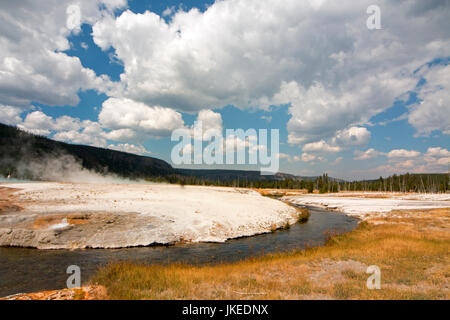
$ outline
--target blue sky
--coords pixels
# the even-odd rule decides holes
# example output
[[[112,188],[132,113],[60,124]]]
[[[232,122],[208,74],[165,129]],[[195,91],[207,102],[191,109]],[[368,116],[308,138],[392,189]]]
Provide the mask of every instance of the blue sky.
[[[170,162],[170,152],[175,143],[170,141],[170,132],[178,125],[190,128],[198,117],[221,129],[278,129],[280,133],[280,171],[301,175],[316,175],[325,172],[340,178],[372,178],[397,172],[445,172],[450,158],[449,48],[450,42],[449,10],[438,3],[425,8],[418,0],[397,5],[380,0],[382,30],[369,30],[365,25],[368,15],[365,10],[370,2],[360,2],[357,6],[345,0],[340,7],[327,1],[286,2],[284,6],[270,0],[243,2],[239,0],[211,1],[96,1],[95,6],[81,1],[48,2],[50,9],[24,8],[29,17],[18,16],[16,8],[0,8],[13,18],[10,28],[4,26],[0,31],[6,45],[0,52],[3,63],[0,69],[0,122],[17,125],[26,130],[66,142],[87,144],[157,157]],[[80,28],[67,29],[67,8],[75,3],[81,9]],[[25,30],[38,30],[39,35],[30,40],[26,32],[13,34],[18,26]],[[255,169],[249,165],[233,165],[231,169]],[[44,20],[49,23],[35,27]],[[211,168],[205,164],[196,168]]]

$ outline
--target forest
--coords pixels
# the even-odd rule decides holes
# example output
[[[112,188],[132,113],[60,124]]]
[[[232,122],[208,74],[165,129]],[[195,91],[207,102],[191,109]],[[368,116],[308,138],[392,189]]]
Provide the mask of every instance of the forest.
[[[298,179],[286,178],[282,180],[271,180],[253,181],[245,179],[221,180],[222,179],[212,180],[196,176],[188,176],[176,174],[148,179],[149,181],[170,183],[184,185],[208,185],[253,188],[292,189],[305,189],[309,193],[317,192],[322,193],[329,193],[345,191],[368,191],[391,192],[408,192],[431,193],[444,193],[450,190],[449,185],[449,174],[411,174],[393,175],[385,178],[381,177],[377,180],[345,181],[332,178],[325,173],[321,176],[304,179]]]

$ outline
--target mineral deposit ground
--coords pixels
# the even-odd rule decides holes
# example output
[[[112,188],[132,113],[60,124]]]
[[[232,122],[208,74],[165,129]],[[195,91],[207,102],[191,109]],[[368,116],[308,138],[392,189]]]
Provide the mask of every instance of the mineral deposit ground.
[[[297,222],[299,213],[296,209],[280,201],[261,196],[258,192],[244,189],[156,184],[103,184],[38,182],[11,184],[5,183],[0,185],[0,246],[9,246],[32,247],[42,249],[95,248],[116,248],[185,242],[223,242],[229,239],[269,232]]]

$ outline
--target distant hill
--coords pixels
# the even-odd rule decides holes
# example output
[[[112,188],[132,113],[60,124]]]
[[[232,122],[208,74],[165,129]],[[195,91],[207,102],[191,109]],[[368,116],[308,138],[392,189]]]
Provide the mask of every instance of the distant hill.
[[[14,172],[17,178],[38,178],[27,166],[52,159],[57,159],[63,156],[71,156],[80,163],[82,167],[100,173],[112,173],[124,177],[134,178],[160,176],[170,175],[175,173],[171,165],[164,161],[159,159],[131,154],[123,152],[100,148],[82,145],[76,145],[55,141],[41,136],[37,136],[23,131],[14,127],[0,124],[0,174],[5,176]]]
[[[175,169],[168,163],[159,159],[112,150],[82,145],[69,144],[29,133],[12,126],[5,125],[0,123],[0,175],[6,176],[10,174],[17,178],[36,179],[40,178],[38,173],[31,169],[36,164],[41,164],[56,159],[60,159],[67,163],[67,156],[71,157],[84,168],[100,173],[111,173],[122,177],[135,178],[170,177],[169,181],[177,181],[174,176],[192,177],[212,182],[247,181],[283,181],[288,180],[299,181],[303,180],[312,181],[317,177],[299,177],[291,174],[279,173],[275,175],[261,175],[259,171],[231,170],[223,170]]]
[[[260,171],[233,170],[211,169],[174,169],[177,173],[184,176],[202,178],[213,182],[216,181],[231,181],[235,180],[250,181],[283,181],[289,179],[297,181],[303,180],[303,178],[298,176],[293,175],[284,173],[278,173],[274,175],[261,175]]]

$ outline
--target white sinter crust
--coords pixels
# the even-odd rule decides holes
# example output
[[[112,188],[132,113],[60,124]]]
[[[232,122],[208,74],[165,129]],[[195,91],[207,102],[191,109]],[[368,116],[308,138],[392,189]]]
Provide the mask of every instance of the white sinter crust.
[[[295,204],[310,206],[315,206],[343,212],[349,215],[364,219],[375,217],[384,217],[394,210],[410,210],[423,209],[446,208],[450,208],[450,194],[417,194],[370,192],[348,193],[347,192],[334,194],[309,194],[294,196],[287,196],[282,199]]]
[[[163,184],[107,184],[38,182],[38,183],[4,184],[0,186],[22,189],[14,193],[15,203],[22,207],[23,211],[4,213],[0,215],[0,246],[24,246],[45,249],[78,248],[115,248],[184,242],[223,242],[228,239],[264,233],[296,222],[298,213],[296,209],[280,201],[264,197],[254,191],[244,189],[213,187],[167,185]]]

